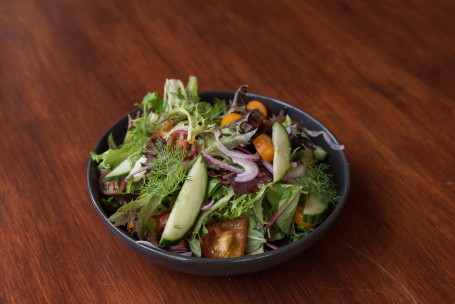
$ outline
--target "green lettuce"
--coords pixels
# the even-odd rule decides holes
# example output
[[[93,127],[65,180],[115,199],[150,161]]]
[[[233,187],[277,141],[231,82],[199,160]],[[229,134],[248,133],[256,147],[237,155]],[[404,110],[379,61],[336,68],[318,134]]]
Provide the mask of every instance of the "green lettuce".
[[[266,197],[269,204],[266,213],[269,219],[272,219],[277,212],[282,209],[284,205],[289,204],[268,231],[270,240],[277,240],[289,236],[294,232],[293,227],[293,216],[299,200],[301,191],[301,187],[296,185],[286,184],[276,184],[273,189],[271,188],[267,193]]]
[[[98,154],[92,151],[91,150],[90,154],[93,160],[98,163],[98,168],[101,169],[111,170],[118,166],[122,162],[129,157],[132,152],[132,147],[124,146],[118,149],[109,149],[101,154]]]

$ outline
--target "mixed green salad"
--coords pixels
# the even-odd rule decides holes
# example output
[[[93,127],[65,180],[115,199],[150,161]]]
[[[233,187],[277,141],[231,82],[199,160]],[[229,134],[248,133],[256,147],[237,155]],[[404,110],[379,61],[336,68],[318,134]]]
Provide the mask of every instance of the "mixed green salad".
[[[282,240],[293,242],[306,236],[325,220],[331,209],[340,199],[331,175],[327,173],[328,166],[324,161],[329,154],[323,148],[313,143],[312,137],[323,135],[331,149],[343,149],[343,146],[333,144],[326,133],[308,130],[286,114],[285,109],[277,115],[269,115],[266,105],[257,100],[246,101],[247,86],[243,85],[237,91],[232,101],[215,99],[208,102],[199,99],[196,77],[190,77],[186,87],[180,80],[166,79],[163,97],[158,93],[148,93],[138,105],[139,109],[129,116],[128,128],[122,144],[115,143],[112,133],[108,139],[109,149],[100,155],[91,151],[91,157],[97,164],[102,202],[111,213],[109,220],[115,226],[120,226],[140,243],[183,255],[210,258],[225,258],[256,254],[278,248]]]

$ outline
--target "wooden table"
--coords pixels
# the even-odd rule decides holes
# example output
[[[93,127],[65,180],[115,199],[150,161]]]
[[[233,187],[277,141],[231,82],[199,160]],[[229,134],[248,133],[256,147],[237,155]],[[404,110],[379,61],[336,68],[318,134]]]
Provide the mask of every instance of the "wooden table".
[[[2,277],[0,303],[373,303],[454,303],[455,271],[455,139],[455,3],[449,0],[425,1],[249,1],[95,1],[5,0],[0,2],[0,164],[0,273]],[[250,91],[278,98],[304,110],[326,125],[345,146],[352,173],[351,191],[346,207],[330,231],[308,251],[277,267],[247,275],[215,278],[182,274],[162,268],[135,254],[120,243],[102,222],[90,202],[86,181],[86,170],[90,151],[107,128],[135,106],[148,91],[161,91],[165,78],[187,79],[189,75],[198,76],[200,90],[234,90],[246,82]]]

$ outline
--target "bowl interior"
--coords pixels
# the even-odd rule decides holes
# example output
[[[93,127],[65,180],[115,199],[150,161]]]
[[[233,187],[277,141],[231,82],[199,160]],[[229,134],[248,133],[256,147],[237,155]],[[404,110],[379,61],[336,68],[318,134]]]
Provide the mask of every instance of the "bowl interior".
[[[257,255],[226,259],[211,259],[182,256],[159,249],[137,244],[135,240],[121,228],[115,227],[106,219],[111,215],[101,202],[101,195],[97,183],[98,178],[95,164],[90,157],[87,173],[87,180],[90,197],[96,210],[109,229],[130,249],[159,265],[174,270],[194,274],[217,276],[222,275],[234,275],[253,272],[275,266],[301,253],[321,238],[340,213],[346,201],[350,185],[350,174],[349,165],[344,151],[332,151],[321,136],[312,139],[314,143],[321,146],[328,151],[328,157],[326,161],[330,166],[329,172],[333,175],[334,180],[337,185],[337,190],[342,199],[332,210],[328,218],[311,233],[298,241],[284,245],[280,248]],[[270,113],[278,114],[283,108],[287,108],[287,113],[309,130],[326,131],[333,142],[339,143],[326,127],[308,114],[294,107],[276,99],[252,93],[247,93],[245,100],[259,100],[265,104]],[[107,139],[111,131],[117,144],[122,143],[127,127],[129,116],[125,115],[106,131],[96,145],[93,151],[97,153],[102,153],[108,149]],[[199,93],[201,100],[211,102],[215,98],[223,99],[228,101],[234,97],[235,91],[205,91]]]

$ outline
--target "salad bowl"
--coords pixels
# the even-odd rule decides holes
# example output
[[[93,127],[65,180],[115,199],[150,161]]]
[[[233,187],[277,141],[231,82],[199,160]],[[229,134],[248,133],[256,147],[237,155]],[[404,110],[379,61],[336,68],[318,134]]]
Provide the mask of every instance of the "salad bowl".
[[[223,259],[204,258],[184,256],[138,243],[127,231],[119,227],[115,227],[108,219],[111,214],[101,202],[102,195],[99,189],[96,163],[90,158],[87,171],[87,179],[89,194],[94,207],[101,218],[111,232],[124,244],[133,251],[158,265],[172,270],[196,275],[219,276],[229,276],[255,272],[275,266],[300,254],[324,236],[327,231],[333,224],[345,205],[350,186],[350,173],[349,164],[344,150],[333,150],[323,136],[319,136],[312,139],[314,143],[323,147],[329,153],[326,162],[330,167],[329,172],[337,186],[337,191],[341,199],[332,209],[328,218],[312,232],[300,240],[293,242],[283,242],[277,249],[254,255]],[[296,121],[302,124],[305,128],[316,131],[323,131],[332,143],[338,144],[337,140],[326,127],[310,115],[299,109],[277,99],[248,92],[245,97],[246,101],[257,100],[263,103],[271,113],[278,114],[283,108],[287,108],[287,114]],[[121,142],[125,135],[128,124],[128,115],[125,115],[107,130],[92,150],[96,153],[102,153],[108,149],[108,138],[111,132],[115,142]],[[204,91],[199,93],[200,100],[211,102],[216,98],[228,101],[234,98],[235,91]]]

